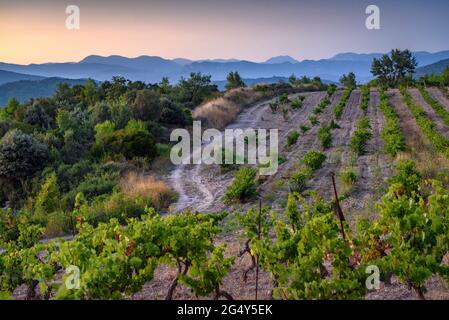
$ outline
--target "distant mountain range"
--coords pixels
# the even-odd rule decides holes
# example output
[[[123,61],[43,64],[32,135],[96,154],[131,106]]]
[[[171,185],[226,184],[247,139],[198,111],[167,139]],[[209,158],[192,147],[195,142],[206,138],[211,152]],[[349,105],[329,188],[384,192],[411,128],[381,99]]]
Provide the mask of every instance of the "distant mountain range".
[[[445,59],[432,64],[427,65],[419,68],[417,68],[415,76],[419,78],[420,77],[425,75],[436,74],[441,74],[445,69],[449,67],[449,59]]]
[[[0,71],[0,85],[11,82],[23,80],[37,80],[44,79],[44,77],[31,75],[1,70]]]
[[[30,80],[22,80],[14,82],[7,83],[0,86],[0,107],[5,106],[9,98],[15,97],[17,99],[21,102],[24,102],[30,99],[30,98],[51,96],[54,92],[58,85],[58,84],[63,82],[68,84],[72,86],[79,84],[84,84],[86,80],[81,79],[75,80],[71,79],[53,78],[44,78],[46,79],[36,81]]]
[[[159,82],[163,77],[168,77],[172,83],[176,83],[182,77],[189,77],[191,71],[211,75],[213,81],[222,84],[229,72],[238,71],[247,82],[252,83],[261,79],[286,78],[293,74],[299,77],[305,75],[312,77],[318,76],[328,81],[338,82],[341,75],[352,71],[356,74],[357,80],[362,83],[373,79],[370,71],[372,59],[380,57],[381,53],[362,54],[356,53],[340,53],[329,59],[299,61],[289,56],[279,56],[271,58],[264,62],[254,62],[235,59],[216,59],[195,61],[183,58],[179,58],[171,60],[155,56],[143,56],[131,58],[115,55],[106,57],[95,55],[89,56],[78,62],[33,64],[27,65],[0,63],[0,101],[4,101],[8,97],[12,96],[11,92],[20,93],[21,100],[31,96],[40,96],[61,79],[85,79],[90,78],[100,81],[109,80],[114,76],[122,76],[131,80],[139,80],[149,83]],[[413,52],[420,66],[418,70],[424,74],[430,70],[441,70],[438,66],[434,67],[428,66],[434,64],[442,64],[444,60],[449,59],[449,50],[435,53],[423,52]],[[35,93],[31,82],[24,82],[20,80],[37,81]],[[45,78],[51,78],[51,80],[41,82]],[[3,86],[9,83],[15,83],[8,86]]]

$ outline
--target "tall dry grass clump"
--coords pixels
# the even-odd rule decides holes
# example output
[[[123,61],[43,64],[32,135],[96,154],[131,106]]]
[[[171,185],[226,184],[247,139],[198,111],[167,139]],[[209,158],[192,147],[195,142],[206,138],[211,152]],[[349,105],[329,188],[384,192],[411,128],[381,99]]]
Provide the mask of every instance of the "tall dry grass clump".
[[[129,199],[141,199],[148,203],[153,207],[157,209],[163,209],[168,207],[175,198],[175,194],[165,182],[158,180],[151,176],[142,175],[134,172],[130,172],[120,180],[120,189],[122,194]]]
[[[205,126],[219,129],[223,129],[227,125],[235,120],[237,116],[244,107],[257,101],[262,98],[263,94],[250,87],[248,88],[237,88],[226,92],[223,96],[207,102],[197,107],[193,112],[194,119],[201,120]]]

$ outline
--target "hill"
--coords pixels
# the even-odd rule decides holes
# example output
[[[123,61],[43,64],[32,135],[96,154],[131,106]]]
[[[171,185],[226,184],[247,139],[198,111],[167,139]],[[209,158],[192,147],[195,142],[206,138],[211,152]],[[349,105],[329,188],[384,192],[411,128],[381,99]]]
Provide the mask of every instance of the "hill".
[[[358,81],[362,83],[371,80],[372,76],[370,71],[372,59],[381,55],[380,53],[365,54],[349,53],[341,53],[329,59],[315,60],[305,60],[300,62],[288,56],[282,56],[274,57],[262,63],[232,59],[199,60],[194,61],[182,58],[172,60],[154,56],[142,56],[131,58],[115,55],[105,57],[96,55],[89,56],[78,62],[37,64],[23,65],[0,63],[0,70],[44,77],[54,77],[74,79],[87,78],[95,79],[100,81],[109,80],[114,76],[121,76],[134,81],[140,80],[149,83],[159,82],[163,77],[168,77],[173,84],[179,81],[182,77],[186,78],[193,72],[200,72],[211,76],[213,81],[224,81],[230,71],[238,71],[243,78],[250,79],[278,77],[289,77],[292,73],[299,77],[305,75],[312,77],[318,76],[322,78],[337,82],[342,75],[351,71],[355,73]],[[414,52],[420,67],[449,58],[449,51],[442,51],[437,53],[419,52]]]
[[[290,63],[294,64],[300,62],[290,56],[286,55],[280,55],[282,56],[273,57],[264,62],[267,64],[271,64],[286,63]]]
[[[0,106],[4,106],[10,98],[14,97],[20,101],[20,102],[24,102],[31,98],[51,96],[54,92],[57,87],[59,83],[67,83],[70,85],[84,84],[85,80],[80,79],[74,80],[70,79],[54,78],[47,78],[45,79],[36,81],[28,80],[24,80],[13,82],[7,83],[0,86]]]
[[[445,69],[449,67],[449,59],[445,59],[437,62],[417,69],[416,72],[415,76],[419,78],[420,77],[426,75],[437,74],[441,74]]]
[[[0,70],[0,85],[10,82],[13,82],[23,80],[38,80],[43,79],[43,77],[26,74],[24,74],[8,71]]]

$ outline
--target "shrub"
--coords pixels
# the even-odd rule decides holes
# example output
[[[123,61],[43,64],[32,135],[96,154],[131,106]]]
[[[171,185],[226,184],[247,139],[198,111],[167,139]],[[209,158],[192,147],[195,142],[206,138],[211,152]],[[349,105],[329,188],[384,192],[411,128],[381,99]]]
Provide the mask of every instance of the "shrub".
[[[311,123],[312,126],[318,125],[320,123],[316,115],[310,115],[308,118],[308,119]]]
[[[371,130],[371,126],[368,118],[367,117],[363,117],[358,121],[357,126],[357,131],[353,134],[355,135],[351,138],[350,145],[351,149],[358,155],[362,155],[365,154],[366,150],[366,145],[369,139],[371,139],[372,135]]]
[[[318,132],[318,138],[321,144],[324,149],[330,148],[332,145],[332,139],[331,130],[330,126],[326,125],[325,125],[321,127]]]
[[[282,94],[279,98],[279,102],[282,104],[286,104],[290,102],[289,98],[287,93]]]
[[[269,105],[270,109],[274,115],[275,112],[276,113],[279,107],[279,102],[277,101],[273,102],[270,102]]]
[[[390,179],[390,184],[400,184],[404,189],[404,190],[408,196],[414,191],[418,191],[422,179],[420,174],[417,170],[415,162],[411,160],[401,160],[395,165],[396,171],[396,175]]]
[[[336,89],[337,88],[335,84],[332,84],[328,86],[327,89],[327,96],[330,97],[335,93]]]
[[[290,146],[291,146],[296,143],[300,135],[297,131],[294,130],[290,132],[287,137],[287,145]]]
[[[256,189],[255,179],[257,172],[255,169],[250,168],[246,167],[241,167],[237,172],[234,180],[230,187],[226,190],[225,197],[225,202],[230,203],[233,201],[237,200],[241,202],[245,202],[246,201],[257,194]]]
[[[381,136],[384,142],[384,148],[387,154],[394,156],[399,152],[405,150],[405,138],[400,127],[398,115],[388,102],[388,98],[387,94],[385,90],[381,90],[380,95],[380,102],[379,107],[384,115],[386,123],[384,128],[382,131]]]
[[[357,182],[358,176],[357,178],[357,174],[354,169],[355,168],[347,168],[341,171],[340,170],[339,176],[341,180],[345,185],[350,186],[351,186]]]
[[[298,97],[298,98],[292,101],[291,103],[291,107],[294,109],[298,109],[302,108],[303,104],[303,100]]]
[[[23,182],[27,179],[31,178],[42,169],[50,158],[50,154],[46,145],[38,141],[33,137],[18,130],[11,130],[0,141],[0,177]]]
[[[343,111],[350,96],[352,92],[352,88],[349,88],[344,91],[338,103],[334,109],[334,114],[337,120],[338,120],[341,118]]]
[[[61,196],[58,187],[56,175],[54,172],[47,177],[42,186],[41,189],[36,197],[34,204],[35,212],[41,214],[52,213],[61,209]]]
[[[310,130],[310,127],[309,127],[305,125],[301,125],[300,128],[302,134],[304,134]]]
[[[292,174],[289,180],[290,191],[293,192],[303,192],[306,187],[307,182],[310,178],[312,174],[312,172],[310,168],[302,168]]]
[[[368,109],[369,105],[370,97],[370,86],[368,85],[361,87],[362,100],[361,101],[361,109],[366,113]]]
[[[313,171],[315,171],[321,168],[323,164],[326,159],[327,158],[325,154],[315,150],[310,150],[312,151],[307,152],[302,161],[304,165],[305,165]]]

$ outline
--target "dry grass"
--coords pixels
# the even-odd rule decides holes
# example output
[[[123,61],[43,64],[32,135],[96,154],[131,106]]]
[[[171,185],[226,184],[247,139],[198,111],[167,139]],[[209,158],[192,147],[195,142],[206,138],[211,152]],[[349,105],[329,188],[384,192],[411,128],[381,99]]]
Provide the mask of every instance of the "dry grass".
[[[228,124],[234,121],[239,112],[246,106],[259,100],[263,97],[263,93],[255,90],[250,87],[245,88],[240,88],[231,90],[225,93],[223,96],[205,103],[196,108],[193,112],[193,118],[204,121],[206,126],[219,129],[223,129]]]
[[[120,190],[124,196],[133,199],[139,198],[149,200],[155,208],[167,208],[174,199],[175,195],[169,186],[165,182],[157,180],[154,177],[142,175],[134,172],[129,172],[120,182]]]

